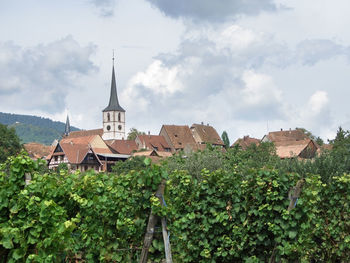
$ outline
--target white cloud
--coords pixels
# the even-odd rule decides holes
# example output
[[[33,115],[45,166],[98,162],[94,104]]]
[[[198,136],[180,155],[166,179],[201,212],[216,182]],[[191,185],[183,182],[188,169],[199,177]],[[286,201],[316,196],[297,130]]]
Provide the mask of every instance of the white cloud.
[[[89,58],[94,52],[96,48],[92,44],[82,48],[71,36],[43,45],[39,45],[28,48],[23,48],[11,42],[0,43],[0,54],[4,54],[0,60],[0,77],[3,81],[0,82],[0,93],[3,101],[2,106],[3,108],[15,106],[16,111],[36,109],[50,113],[61,112],[65,106],[65,99],[71,89],[75,88],[74,82],[81,76],[86,75],[98,69]]]
[[[243,72],[242,78],[245,84],[245,88],[241,91],[243,100],[245,104],[254,106],[258,105],[262,105],[277,104],[281,103],[281,92],[275,85],[271,76],[256,73],[253,71],[249,70]]]
[[[327,92],[323,91],[317,91],[310,97],[309,102],[309,106],[313,114],[320,114],[323,109],[328,105],[329,101]]]
[[[130,86],[136,86],[141,85],[150,90],[156,94],[159,94],[165,96],[170,95],[178,91],[180,91],[184,88],[180,80],[179,82],[178,76],[179,70],[177,66],[171,67],[172,68],[167,67],[159,60],[155,60],[146,70],[145,72],[140,72],[135,75],[130,81]]]

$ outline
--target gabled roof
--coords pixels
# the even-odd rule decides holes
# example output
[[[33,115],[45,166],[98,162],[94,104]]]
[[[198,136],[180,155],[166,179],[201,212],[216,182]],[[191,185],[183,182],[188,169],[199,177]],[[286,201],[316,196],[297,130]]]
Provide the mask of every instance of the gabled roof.
[[[159,135],[138,135],[137,137],[140,141],[143,146],[144,144],[146,148],[150,149],[157,148],[157,151],[165,151],[166,148],[170,149],[170,147],[163,136]]]
[[[260,144],[260,140],[255,138],[252,138],[247,135],[242,138],[237,139],[232,145],[231,147],[235,147],[233,146],[237,145],[241,146],[242,149],[245,150],[251,145],[253,144],[258,145]]]
[[[125,112],[125,111],[120,105],[118,99],[116,85],[115,73],[114,69],[114,65],[113,64],[112,75],[111,87],[109,104],[103,111],[103,112],[110,111],[118,111]]]
[[[199,137],[197,143],[208,143],[217,145],[221,145],[223,146],[224,144],[217,132],[212,126],[200,124],[194,124],[191,126],[191,130],[194,135],[195,138],[195,140],[197,136],[195,136],[196,133]]]
[[[70,132],[69,135],[65,138],[69,138],[82,137],[87,136],[98,135],[102,137],[103,133],[103,129],[92,129],[94,130],[90,130],[74,131]]]
[[[166,132],[171,142],[172,146],[176,149],[183,149],[186,147],[184,146],[189,146],[194,149],[197,149],[196,145],[197,145],[192,135],[191,131],[187,125],[163,125],[162,127]]]
[[[62,139],[58,144],[62,149],[66,157],[70,163],[74,164],[78,164],[82,162],[87,154],[91,151],[95,154],[112,154],[112,152],[106,144],[99,135],[90,135],[92,136],[72,137],[67,137]]]
[[[314,143],[311,139],[305,139],[307,140],[293,141],[282,141],[276,142],[274,143],[276,148],[276,153],[281,159],[288,158],[298,157],[302,152],[304,150],[311,144],[315,144]],[[316,150],[316,145],[315,148]]]
[[[268,140],[272,142],[291,141],[298,141],[306,139],[310,139],[308,137],[303,131],[296,129],[297,130],[292,130],[269,132],[269,134],[267,136]]]
[[[134,140],[105,140],[105,142],[111,149],[117,153],[131,155],[134,150],[135,152],[138,148]]]
[[[69,163],[74,164],[79,164],[83,161],[85,157],[88,153],[90,149],[89,145],[80,144],[60,143],[59,143]]]

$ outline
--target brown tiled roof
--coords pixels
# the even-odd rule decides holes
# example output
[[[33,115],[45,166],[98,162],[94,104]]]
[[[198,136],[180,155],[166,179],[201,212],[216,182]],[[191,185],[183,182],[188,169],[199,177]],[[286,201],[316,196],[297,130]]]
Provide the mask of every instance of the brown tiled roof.
[[[190,146],[191,148],[196,149],[196,143],[192,135],[191,131],[187,125],[163,125],[163,127],[168,135],[171,142],[171,143],[175,149],[184,149],[186,145]]]
[[[156,156],[157,156],[157,155],[154,150],[149,150],[145,151],[135,152],[131,155],[134,156],[152,156],[152,154]]]
[[[252,138],[248,136],[244,136],[243,138],[240,138],[235,141],[232,145],[231,147],[233,147],[238,144],[238,145],[242,147],[243,150],[247,149],[249,146],[253,144],[258,145],[260,144],[260,140],[255,138]]]
[[[91,136],[73,137],[69,136],[62,139],[59,143],[65,155],[70,163],[77,164],[82,162],[89,150],[92,150],[96,154],[111,154],[112,152],[105,143],[99,135],[89,135]],[[93,146],[93,141],[99,139],[101,143],[97,146]]]
[[[75,144],[86,144],[86,145],[90,143],[94,139],[96,135],[90,135],[90,136],[72,137],[67,137],[63,138],[60,142],[60,144],[70,143]]]
[[[308,139],[304,140],[296,141],[282,141],[276,142],[274,143],[276,148],[276,154],[281,158],[289,158],[298,157],[303,150],[311,143],[312,143],[312,140]]]
[[[131,155],[134,150],[135,152],[138,148],[134,140],[105,140],[105,141],[110,148],[120,154],[124,154]]]
[[[298,141],[306,139],[310,139],[308,137],[303,131],[297,129],[295,130],[289,130],[283,131],[269,132],[269,134],[267,136],[270,141],[275,142],[286,141],[290,141],[295,140],[293,141]]]
[[[172,153],[170,152],[161,151],[157,151],[158,156],[161,157],[171,157],[172,155]]]
[[[194,124],[191,126],[191,130],[193,133],[197,133],[200,139],[201,140],[196,142],[198,143],[208,143],[217,145],[221,145],[223,146],[224,144],[217,132],[212,126],[200,124]]]
[[[25,149],[28,153],[30,157],[37,159],[43,158],[49,156],[52,151],[54,147],[50,145],[51,146],[49,146],[34,142],[30,142],[32,143],[27,143],[23,145]]]
[[[165,151],[166,148],[170,149],[170,147],[163,136],[159,135],[138,135],[138,139],[141,141],[142,145],[144,145],[149,149],[154,149],[156,146],[157,150],[158,151]]]
[[[102,138],[103,133],[103,129],[92,129],[94,130],[90,130],[74,131],[70,132],[68,136],[64,138],[69,138],[82,137],[96,135],[100,135]]]
[[[90,148],[88,144],[79,144],[63,143],[59,143],[59,144],[63,150],[66,157],[71,164],[78,164],[82,162],[87,154],[89,152]]]

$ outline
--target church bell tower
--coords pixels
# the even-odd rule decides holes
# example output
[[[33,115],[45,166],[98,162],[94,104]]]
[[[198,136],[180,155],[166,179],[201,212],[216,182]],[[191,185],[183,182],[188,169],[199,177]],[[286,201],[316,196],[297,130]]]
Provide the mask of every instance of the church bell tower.
[[[118,100],[116,84],[114,65],[114,55],[113,58],[112,79],[111,84],[110,98],[108,106],[103,110],[103,133],[102,138],[105,140],[114,140],[112,139],[120,140],[125,139],[125,111],[120,105]]]

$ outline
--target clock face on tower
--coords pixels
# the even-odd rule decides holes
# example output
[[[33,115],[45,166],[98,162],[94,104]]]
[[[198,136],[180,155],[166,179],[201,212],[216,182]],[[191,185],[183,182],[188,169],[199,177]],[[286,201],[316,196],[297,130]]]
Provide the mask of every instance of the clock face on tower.
[[[118,129],[121,130],[122,130],[122,125],[118,125]]]

